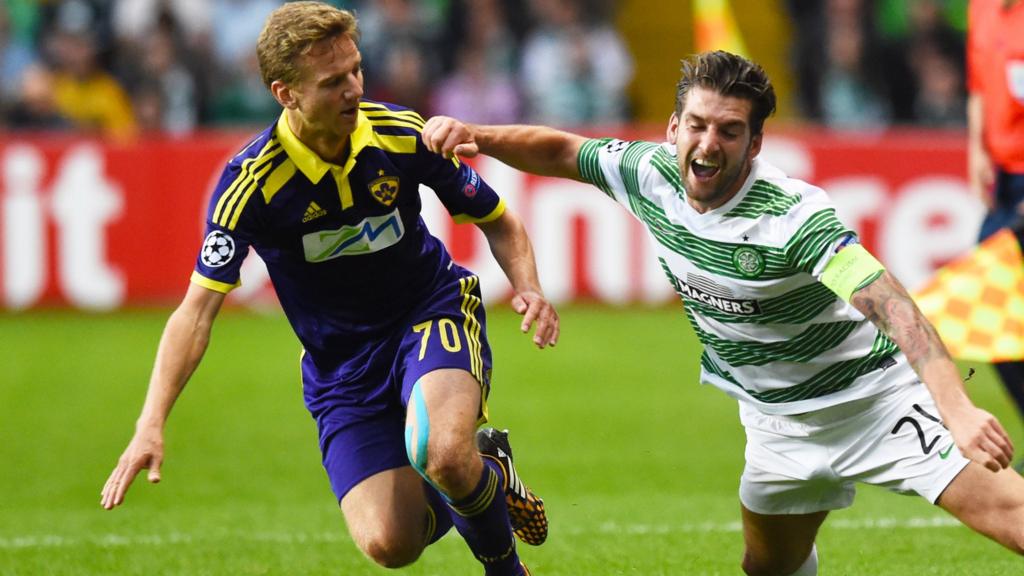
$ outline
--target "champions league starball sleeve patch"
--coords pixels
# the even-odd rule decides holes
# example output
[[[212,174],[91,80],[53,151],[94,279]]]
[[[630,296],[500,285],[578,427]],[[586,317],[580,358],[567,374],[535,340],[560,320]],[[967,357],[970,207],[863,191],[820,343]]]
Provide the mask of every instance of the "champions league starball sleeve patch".
[[[212,268],[219,268],[230,262],[234,256],[236,247],[235,242],[231,235],[219,230],[214,230],[209,233],[205,239],[201,250],[200,259],[205,266]]]
[[[212,290],[226,294],[240,285],[240,268],[248,252],[249,245],[245,238],[234,235],[227,231],[219,229],[209,230],[201,246],[194,270],[190,278],[192,282]]]

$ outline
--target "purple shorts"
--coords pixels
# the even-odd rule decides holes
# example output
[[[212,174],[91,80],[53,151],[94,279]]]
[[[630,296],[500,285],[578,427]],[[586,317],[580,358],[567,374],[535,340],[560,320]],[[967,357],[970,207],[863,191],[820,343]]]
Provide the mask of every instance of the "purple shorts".
[[[378,472],[409,465],[404,436],[407,405],[414,385],[424,375],[437,369],[454,368],[469,371],[482,386],[481,419],[486,420],[486,399],[490,388],[491,352],[486,338],[485,313],[481,302],[478,276],[466,276],[437,290],[390,333],[381,338],[367,341],[356,354],[328,370],[318,367],[307,353],[302,359],[302,377],[307,404],[318,426],[323,463],[333,489],[339,501],[356,484]]]

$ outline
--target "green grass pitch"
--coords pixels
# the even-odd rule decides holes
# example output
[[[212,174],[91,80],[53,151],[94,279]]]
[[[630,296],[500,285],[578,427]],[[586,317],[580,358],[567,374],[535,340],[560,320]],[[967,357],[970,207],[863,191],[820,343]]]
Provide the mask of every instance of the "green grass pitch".
[[[110,513],[99,508],[99,490],[129,437],[143,397],[155,348],[167,310],[97,315],[56,312],[0,315],[0,575],[206,575],[305,574],[372,575],[395,573],[374,566],[352,546],[320,465],[314,425],[302,406],[298,372],[298,344],[282,316],[230,310],[221,313],[207,357],[178,403],[169,424],[162,484],[136,482],[124,506]],[[653,309],[565,308],[561,343],[553,350],[537,351],[518,330],[518,316],[500,307],[491,313],[489,331],[496,359],[490,409],[493,425],[510,428],[520,473],[548,503],[551,537],[541,548],[519,547],[536,576],[738,574],[742,547],[736,494],[744,443],[734,401],[715,389],[696,385],[699,348],[678,306]],[[822,575],[1007,575],[1024,573],[1024,561],[957,524],[922,500],[861,487],[853,508],[832,514],[819,539]],[[481,574],[481,570],[454,531],[399,575]],[[968,385],[976,401],[1002,418],[1019,447],[1024,447],[1021,425],[989,367],[982,366]]]

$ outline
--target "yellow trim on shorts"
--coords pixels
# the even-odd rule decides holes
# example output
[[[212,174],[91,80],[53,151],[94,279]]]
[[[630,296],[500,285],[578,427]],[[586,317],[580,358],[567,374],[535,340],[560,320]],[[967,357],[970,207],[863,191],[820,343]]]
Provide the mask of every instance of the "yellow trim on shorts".
[[[462,298],[460,309],[464,316],[463,330],[467,340],[468,351],[470,358],[470,371],[481,387],[481,397],[480,418],[477,424],[482,424],[488,420],[488,412],[486,398],[488,391],[483,367],[481,338],[482,326],[475,314],[482,303],[481,298],[472,293],[479,283],[479,279],[476,275],[459,279],[460,291]]]
[[[821,276],[821,282],[843,299],[844,301],[849,302],[854,292],[868,285],[880,276],[885,270],[884,266],[860,244],[854,244],[844,248],[829,261]]]

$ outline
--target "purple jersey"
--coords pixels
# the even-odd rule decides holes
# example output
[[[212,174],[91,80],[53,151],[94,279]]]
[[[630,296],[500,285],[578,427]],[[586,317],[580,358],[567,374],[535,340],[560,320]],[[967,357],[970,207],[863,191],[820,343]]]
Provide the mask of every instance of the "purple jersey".
[[[266,264],[283,310],[311,359],[325,368],[347,360],[369,339],[380,339],[401,326],[402,320],[437,288],[457,282],[460,275],[442,243],[429,233],[421,217],[420,183],[431,187],[457,222],[486,222],[501,216],[505,204],[474,170],[456,159],[448,160],[425,149],[420,138],[424,120],[416,112],[392,105],[365,101],[360,104],[357,126],[351,137],[351,152],[344,166],[327,163],[296,138],[284,117],[262,132],[227,164],[210,201],[205,239],[191,281],[224,293],[238,285],[240,266],[251,245]]]

